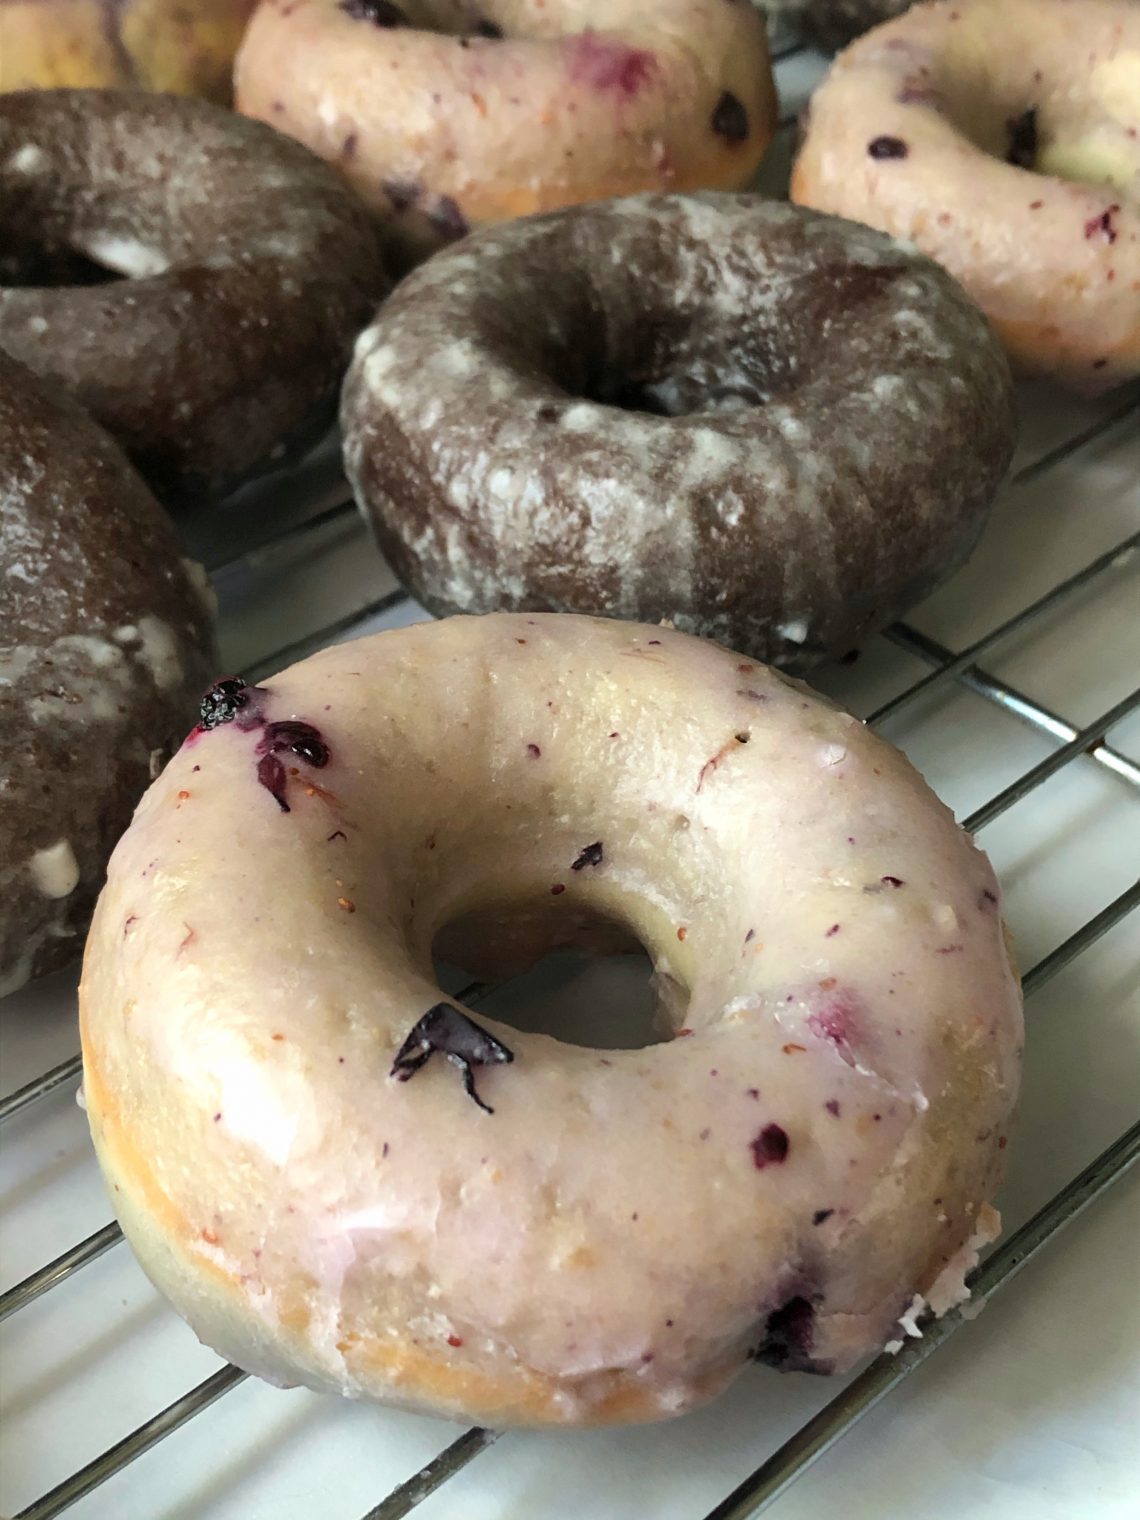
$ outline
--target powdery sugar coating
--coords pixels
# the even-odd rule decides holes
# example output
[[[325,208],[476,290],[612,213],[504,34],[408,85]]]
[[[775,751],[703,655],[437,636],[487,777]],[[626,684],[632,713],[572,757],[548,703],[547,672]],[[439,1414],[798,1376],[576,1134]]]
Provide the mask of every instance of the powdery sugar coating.
[[[578,208],[477,234],[408,277],[359,340],[341,404],[348,474],[398,575],[435,611],[566,610],[673,622],[795,669],[845,652],[934,588],[971,550],[1012,449],[1013,426],[1008,366],[980,314],[934,264],[878,233],[753,196],[644,197]]]
[[[354,336],[386,288],[374,234],[364,211],[325,165],[267,128],[205,103],[134,91],[55,90],[0,95],[0,236],[7,273],[0,267],[0,344],[36,371],[65,386],[121,442],[163,501],[181,501],[218,493],[291,449],[299,449],[327,424]],[[124,278],[83,285],[71,283],[77,256]]]
[[[210,1346],[257,1375],[494,1424],[583,1424],[668,1418],[713,1396],[754,1357],[786,1369],[842,1370],[901,1333],[919,1294],[942,1311],[963,1294],[962,1274],[997,1225],[991,1209],[1018,1084],[1022,1016],[991,867],[902,756],[848,715],[742,656],[665,629],[538,613],[426,624],[329,649],[265,682],[231,720],[194,736],[147,795],[112,860],[89,944],[80,1001],[88,1114],[116,1209],[147,1270]],[[445,997],[432,972],[432,942],[444,960],[497,980],[558,946],[648,949],[661,993],[662,1042],[638,1050],[589,1049],[509,1026]],[[291,771],[288,814],[259,783],[255,762],[266,725],[319,723],[326,765]]]
[[[0,813],[0,995],[76,957],[112,846],[144,790],[193,719],[196,695],[208,677],[213,656],[204,576],[185,560],[164,515],[110,437],[0,350]]]

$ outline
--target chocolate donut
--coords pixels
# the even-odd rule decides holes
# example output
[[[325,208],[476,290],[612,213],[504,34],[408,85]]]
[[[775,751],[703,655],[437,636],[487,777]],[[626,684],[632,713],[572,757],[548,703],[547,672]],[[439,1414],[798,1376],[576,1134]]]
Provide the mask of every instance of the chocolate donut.
[[[213,665],[208,596],[201,570],[183,558],[169,521],[114,441],[67,399],[53,391],[0,349],[0,757],[0,996],[77,956],[111,849],[139,798],[191,723],[196,699]]]
[[[0,344],[33,369],[63,384],[118,440],[166,503],[221,493],[272,459],[311,441],[329,419],[353,337],[385,286],[375,236],[366,213],[333,173],[303,148],[267,128],[200,101],[128,91],[61,90],[20,92],[0,97]]]
[[[1011,453],[1014,427],[1008,366],[984,319],[951,278],[926,258],[867,228],[747,195],[636,198],[571,209],[485,231],[438,255],[403,282],[358,342],[342,405],[348,476],[396,572],[432,611],[559,610],[673,622],[785,667],[800,669],[845,652],[930,591],[970,553]]]

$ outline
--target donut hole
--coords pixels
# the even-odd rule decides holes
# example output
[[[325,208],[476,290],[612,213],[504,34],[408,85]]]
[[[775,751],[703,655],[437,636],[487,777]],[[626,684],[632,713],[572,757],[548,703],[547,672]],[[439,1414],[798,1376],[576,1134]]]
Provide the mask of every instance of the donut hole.
[[[760,407],[793,389],[794,366],[766,332],[726,337],[686,321],[672,330],[647,326],[633,335],[616,333],[604,352],[592,354],[584,372],[575,377],[559,376],[564,388],[578,398],[627,412],[672,418],[746,411]]]
[[[687,373],[675,373],[646,378],[620,374],[603,374],[583,398],[624,411],[669,417],[742,411],[762,406],[771,399],[771,393],[746,373],[714,376]]]
[[[395,0],[342,0],[340,8],[350,18],[384,30],[410,28],[440,35],[500,41],[505,35],[504,26],[493,16],[502,6],[490,0],[484,5],[473,4],[469,0]]]
[[[987,156],[1033,173],[1046,174],[1050,172],[1043,163],[1051,136],[1048,119],[1037,103],[1027,96],[1019,95],[1000,101],[981,95],[974,89],[952,96],[945,106],[945,112],[959,134]]]
[[[55,288],[91,286],[115,282],[128,278],[125,274],[65,241],[46,238],[19,237],[9,232],[0,245],[0,286],[31,288]]]
[[[563,278],[556,336],[539,345],[519,336],[507,303],[484,323],[493,348],[535,377],[554,382],[565,395],[624,412],[670,419],[743,414],[793,398],[828,362],[829,347],[863,327],[888,298],[895,271],[886,266],[818,262],[799,276],[773,270],[770,286],[756,276],[763,271],[763,251],[754,247],[721,251],[694,282],[691,251],[663,243],[653,248],[653,277],[661,279],[660,305],[646,310],[645,269],[638,267],[609,276],[604,292]],[[538,272],[528,271],[528,278],[557,277],[546,261]],[[596,249],[566,253],[565,258],[585,258]],[[718,302],[714,294],[723,288],[733,295]],[[686,292],[682,300],[675,297],[677,284]],[[830,343],[817,341],[825,331]]]
[[[669,1040],[674,1034],[661,1009],[651,962],[644,952],[603,959],[571,947],[550,953],[526,972],[503,985],[478,1006],[496,1020],[526,1033],[540,1033],[571,1046],[604,1049],[640,1049]]]
[[[1052,81],[1039,70],[1027,67],[998,84],[990,74],[979,69],[975,55],[955,56],[952,52],[945,61],[945,71],[940,87],[933,91],[927,81],[908,81],[904,86],[904,99],[915,100],[928,91],[958,133],[980,151],[997,160],[1048,178],[1058,177],[1092,185],[1123,188],[1135,173],[1134,157],[1126,151],[1123,156],[1101,143],[1068,99],[1068,81]]]
[[[684,1024],[688,990],[674,979],[656,972],[647,951],[626,927],[600,915],[576,911],[568,915],[524,908],[466,915],[438,932],[433,949],[436,976],[441,987],[457,990],[474,978],[498,983],[478,1002],[478,1009],[504,1024],[529,1033],[541,1033],[570,1046],[606,1049],[637,1049],[669,1041]]]

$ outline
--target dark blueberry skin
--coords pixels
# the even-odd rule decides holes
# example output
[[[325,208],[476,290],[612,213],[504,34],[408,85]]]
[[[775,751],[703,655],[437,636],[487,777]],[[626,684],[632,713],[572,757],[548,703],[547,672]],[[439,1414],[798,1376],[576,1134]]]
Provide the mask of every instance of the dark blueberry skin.
[[[264,754],[257,762],[256,772],[258,783],[271,793],[282,811],[287,813],[291,811],[286,795],[287,776],[280,760],[275,754]]]
[[[718,100],[711,119],[711,125],[714,133],[733,145],[741,143],[747,139],[749,132],[748,116],[744,106],[736,96],[725,90]]]
[[[789,1150],[789,1140],[786,1132],[779,1124],[771,1123],[764,1127],[750,1144],[756,1169],[764,1169],[767,1165],[781,1164],[785,1161]]]
[[[578,872],[587,867],[598,866],[603,862],[603,845],[600,840],[585,847],[570,867],[573,871]]]
[[[479,1097],[474,1084],[474,1066],[509,1063],[514,1059],[513,1052],[451,1004],[442,1002],[433,1006],[412,1028],[396,1056],[389,1075],[406,1083],[438,1051],[461,1070],[467,1095],[489,1115],[495,1111]]]
[[[240,711],[249,705],[251,694],[257,688],[252,688],[240,677],[231,677],[218,680],[202,697],[199,709],[199,724],[202,729],[209,730],[234,720]]]
[[[312,766],[319,768],[326,766],[330,758],[328,748],[317,730],[310,724],[295,720],[267,723],[263,737],[259,742],[258,749],[261,753],[289,751]]]
[[[296,720],[285,720],[266,724],[264,732],[256,747],[259,758],[257,765],[257,781],[272,794],[283,812],[291,811],[286,795],[287,775],[279,755],[285,752],[291,753],[315,768],[321,768],[328,764],[331,753],[318,731],[312,725]]]
[[[394,211],[398,212],[406,210],[415,205],[423,193],[423,186],[416,181],[406,180],[383,181],[381,188],[391,203]]]
[[[199,729],[204,732],[234,721],[244,731],[263,730],[255,748],[257,780],[274,798],[283,812],[291,811],[286,797],[287,773],[279,756],[287,751],[314,768],[322,768],[329,763],[330,751],[318,730],[310,724],[299,720],[266,722],[264,715],[264,699],[268,694],[266,689],[248,685],[240,676],[217,680],[201,700]]]
[[[469,230],[469,224],[454,199],[443,194],[438,199],[433,209],[428,212],[428,220],[436,231],[448,241],[454,241],[466,235]]]
[[[782,1370],[803,1369],[809,1363],[813,1339],[815,1310],[806,1297],[797,1295],[769,1315],[766,1323],[764,1338],[751,1354],[752,1359]]]
[[[905,142],[897,137],[889,136],[880,136],[869,142],[867,151],[870,157],[877,160],[903,159],[908,156],[908,148]]]

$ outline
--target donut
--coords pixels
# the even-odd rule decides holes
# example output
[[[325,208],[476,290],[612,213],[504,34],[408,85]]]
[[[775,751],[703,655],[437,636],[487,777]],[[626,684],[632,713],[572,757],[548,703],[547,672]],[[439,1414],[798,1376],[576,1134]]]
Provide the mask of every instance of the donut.
[[[87,1115],[117,1214],[145,1269],[206,1344],[259,1376],[501,1426],[657,1420],[692,1408],[720,1390],[753,1358],[790,1370],[845,1371],[928,1304],[938,1313],[964,1297],[963,1274],[998,1224],[991,1206],[1018,1086],[1022,1010],[990,864],[898,751],[797,682],[716,646],[667,629],[567,616],[510,614],[423,624],[326,650],[256,688],[228,678],[203,703],[203,722],[146,796],[112,860],[87,947],[80,997]],[[440,990],[431,956],[500,976],[565,944],[598,944],[597,932],[645,946],[663,989],[661,1042],[637,1049],[593,1049],[507,1026]]]
[[[1140,6],[1119,0],[945,0],[919,6],[868,35],[840,56],[814,96],[792,179],[792,200],[869,224],[913,241],[955,275],[986,312],[1017,367],[1095,394],[1140,372]]]
[[[740,188],[752,177],[776,128],[776,104],[763,19],[751,4],[712,0],[593,0],[553,0],[541,7],[524,0],[493,0],[442,9],[419,0],[398,6],[387,0],[266,0],[255,13],[238,56],[234,77],[237,107],[296,137],[338,167],[363,198],[383,214],[396,256],[405,264],[476,226],[581,202],[653,189]]]
[[[900,14],[912,4],[914,0],[763,0],[765,10],[781,18],[787,17],[806,34],[809,39],[827,50],[833,50],[843,46],[865,31]]]
[[[64,86],[139,87],[205,96],[225,103],[231,98],[233,58],[255,0],[166,0],[53,0],[2,0],[0,63],[0,93],[34,87],[49,88]]]
[[[436,613],[549,609],[673,623],[800,671],[850,649],[931,590],[968,556],[1012,451],[1013,425],[1008,365],[980,314],[937,266],[876,233],[752,196],[642,197],[571,209],[477,233],[407,277],[359,340],[342,401],[346,471],[395,573]]]
[[[113,440],[63,396],[57,395],[0,349],[0,777],[0,996],[78,956],[111,849],[146,786],[181,739],[214,660],[206,582],[200,569],[183,558],[171,524]]]
[[[256,471],[309,444],[329,422],[353,339],[385,288],[376,240],[366,212],[322,162],[272,130],[205,102],[133,91],[53,90],[0,95],[0,344],[31,368],[67,388],[121,443],[165,505],[222,494]]]

